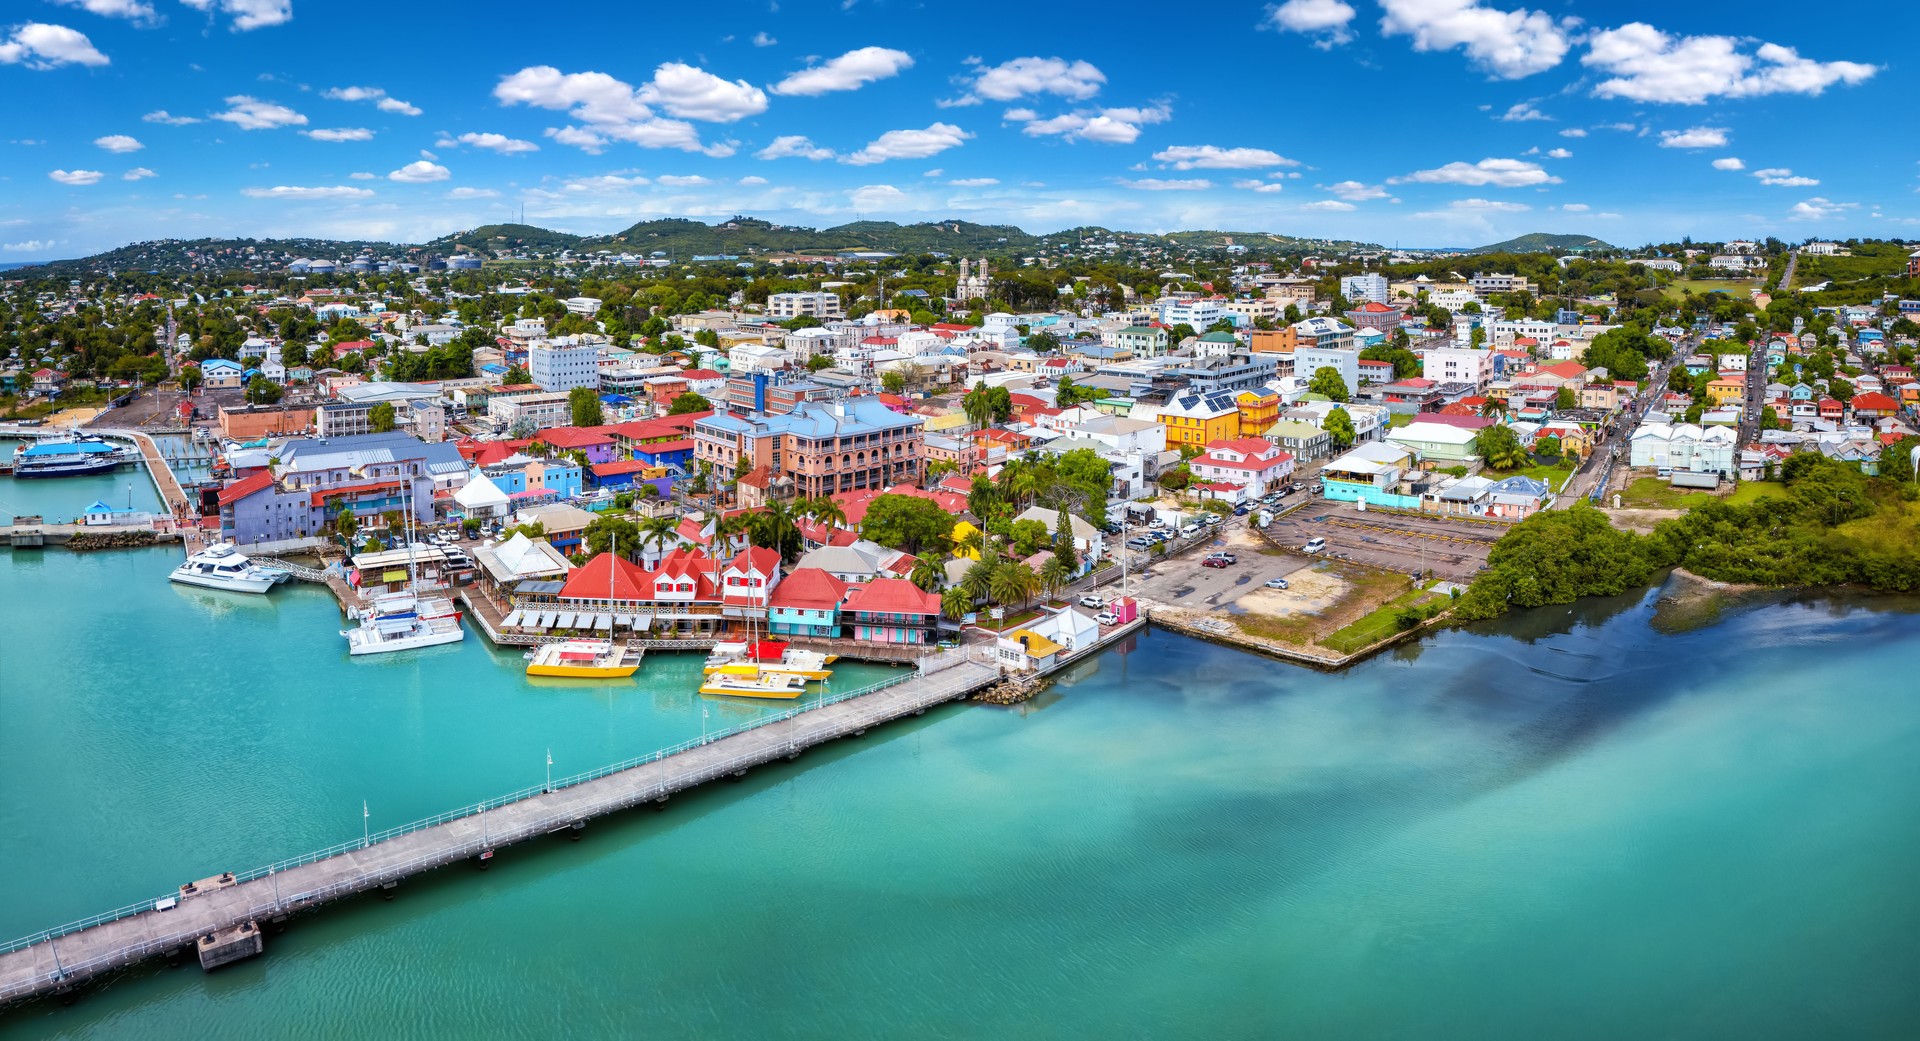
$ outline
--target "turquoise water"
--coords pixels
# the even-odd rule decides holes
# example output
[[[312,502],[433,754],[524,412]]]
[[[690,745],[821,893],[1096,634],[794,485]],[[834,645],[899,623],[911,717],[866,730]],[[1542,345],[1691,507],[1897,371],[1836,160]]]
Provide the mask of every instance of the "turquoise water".
[[[11,524],[15,515],[40,515],[50,524],[76,520],[93,501],[104,501],[115,508],[163,513],[160,497],[143,465],[100,475],[22,480],[0,475],[0,523]],[[0,437],[0,457],[10,460],[19,441]],[[183,473],[181,480],[190,479]]]
[[[1026,1037],[1695,1038],[1912,1037],[1920,1003],[1910,976],[1920,945],[1911,867],[1920,851],[1920,695],[1907,680],[1920,616],[1821,603],[1760,609],[1686,636],[1654,633],[1646,604],[1630,601],[1527,616],[1501,632],[1451,632],[1335,677],[1303,671],[1156,631],[1079,668],[1052,692],[1020,709],[953,706],[675,800],[666,811],[595,822],[577,844],[558,839],[505,850],[488,873],[460,866],[271,933],[266,957],[214,974],[154,968],[88,991],[74,1007],[32,1006],[0,1021],[17,1037]],[[480,641],[398,662],[349,663],[330,633],[336,615],[323,593],[283,589],[265,604],[174,591],[164,550],[83,556],[52,552],[0,561],[0,827],[9,900],[0,903],[0,932],[15,934],[146,895],[193,877],[353,836],[364,794],[378,827],[539,780],[549,744],[559,771],[616,759],[699,732],[692,661],[650,660],[638,685],[536,690]],[[55,631],[113,634],[71,643],[34,638]]]

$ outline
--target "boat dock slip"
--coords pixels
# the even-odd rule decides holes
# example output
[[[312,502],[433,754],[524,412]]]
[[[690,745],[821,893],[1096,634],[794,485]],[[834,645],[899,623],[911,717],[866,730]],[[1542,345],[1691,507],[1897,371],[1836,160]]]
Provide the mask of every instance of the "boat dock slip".
[[[65,992],[95,977],[159,955],[182,956],[194,950],[208,968],[262,952],[258,925],[358,893],[394,887],[407,878],[460,860],[488,861],[496,850],[545,835],[581,829],[590,819],[640,805],[661,803],[672,794],[779,759],[792,758],[803,750],[965,697],[999,679],[989,645],[951,650],[923,661],[920,668],[863,690],[813,700],[788,711],[678,746],[506,796],[257,869],[216,875],[130,906],[0,945],[0,1004]]]

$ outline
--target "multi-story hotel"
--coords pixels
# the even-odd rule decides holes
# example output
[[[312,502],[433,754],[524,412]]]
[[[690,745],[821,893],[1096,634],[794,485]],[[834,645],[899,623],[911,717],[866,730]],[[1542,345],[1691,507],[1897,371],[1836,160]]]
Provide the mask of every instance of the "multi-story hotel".
[[[784,482],[796,497],[816,497],[844,491],[920,482],[924,468],[923,417],[895,413],[875,397],[861,397],[832,402],[802,401],[787,414],[717,414],[700,419],[692,428],[696,460],[708,463],[720,474],[742,472],[758,478],[742,486],[743,503],[750,487],[769,489]]]

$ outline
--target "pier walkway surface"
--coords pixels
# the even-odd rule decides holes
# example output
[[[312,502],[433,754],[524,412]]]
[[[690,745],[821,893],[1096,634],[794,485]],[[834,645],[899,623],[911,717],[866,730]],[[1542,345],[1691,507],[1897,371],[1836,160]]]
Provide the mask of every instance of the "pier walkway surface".
[[[252,870],[202,880],[190,895],[170,894],[0,945],[0,1004],[65,992],[89,979],[154,957],[199,949],[203,966],[228,960],[208,950],[237,936],[260,951],[260,934],[254,923],[269,921],[371,889],[392,887],[406,878],[456,861],[489,857],[493,851],[528,839],[582,828],[589,819],[647,803],[660,803],[674,793],[781,758],[793,758],[804,750],[965,696],[998,680],[990,645],[957,648],[923,661],[914,672],[861,690],[813,699],[786,712],[630,760],[422,820],[356,841]]]
[[[194,506],[171,468],[158,443],[147,433],[139,430],[116,428],[97,428],[86,432],[106,437],[119,438],[131,441],[140,449],[148,471],[169,513],[177,518],[194,515]]]

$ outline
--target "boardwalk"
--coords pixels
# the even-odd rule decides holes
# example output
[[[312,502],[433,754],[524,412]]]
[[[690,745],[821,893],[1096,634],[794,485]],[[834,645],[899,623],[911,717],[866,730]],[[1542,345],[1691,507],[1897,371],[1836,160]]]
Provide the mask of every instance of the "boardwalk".
[[[556,781],[551,792],[534,789],[377,835],[370,844],[355,843],[232,876],[232,884],[209,886],[167,910],[156,910],[152,901],[22,941],[0,956],[0,1004],[60,992],[96,976],[158,955],[191,949],[198,937],[251,922],[272,920],[360,892],[390,886],[410,876],[532,838],[580,827],[593,818],[639,805],[781,758],[792,758],[805,749],[961,698],[997,680],[998,669],[981,661],[977,650],[949,652],[938,671],[925,671],[813,708],[793,711],[758,724],[577,777]]]

